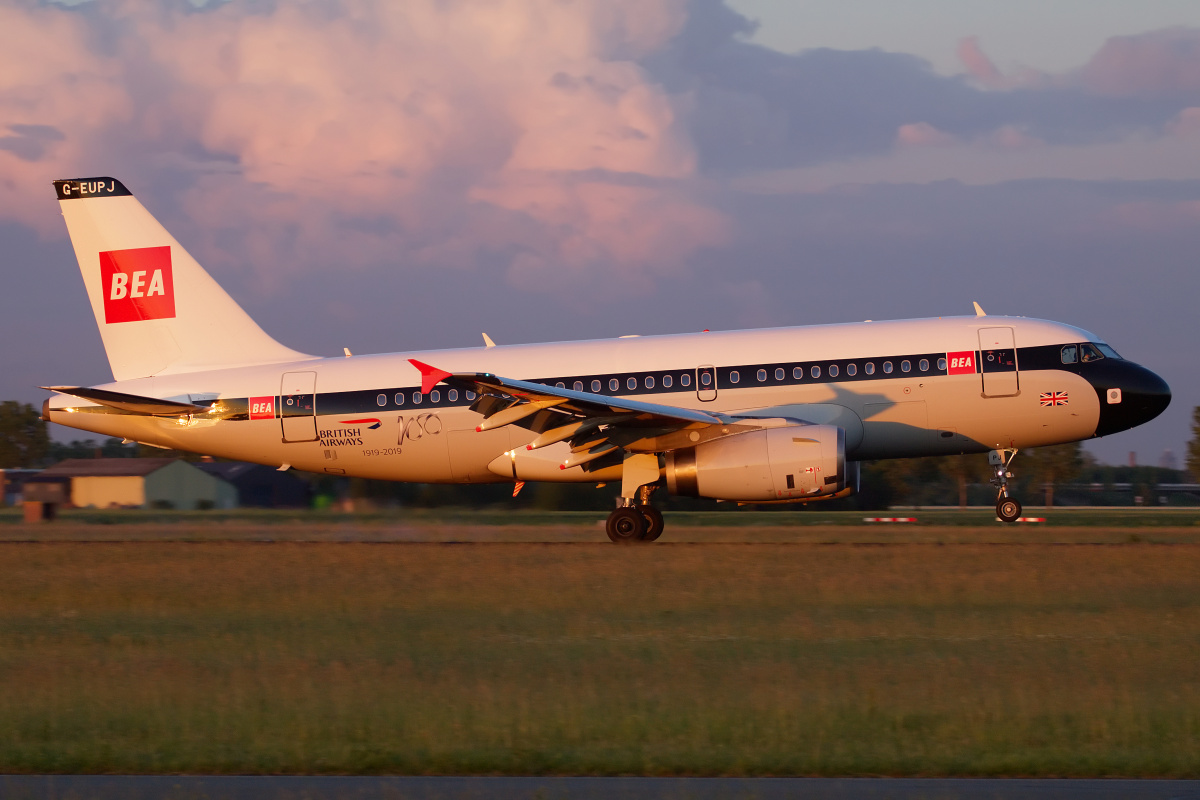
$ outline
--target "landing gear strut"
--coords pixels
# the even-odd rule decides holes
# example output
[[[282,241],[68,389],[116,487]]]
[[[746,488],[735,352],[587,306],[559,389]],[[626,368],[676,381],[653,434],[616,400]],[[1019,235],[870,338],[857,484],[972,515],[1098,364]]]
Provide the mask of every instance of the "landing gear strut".
[[[1017,452],[1016,448],[1015,449],[994,450],[989,453],[989,463],[994,469],[994,476],[991,480],[992,485],[996,486],[998,490],[998,496],[996,506],[996,516],[1005,523],[1012,523],[1018,520],[1022,512],[1022,506],[1016,499],[1010,496],[1008,489],[1008,479],[1012,477],[1009,467]]]

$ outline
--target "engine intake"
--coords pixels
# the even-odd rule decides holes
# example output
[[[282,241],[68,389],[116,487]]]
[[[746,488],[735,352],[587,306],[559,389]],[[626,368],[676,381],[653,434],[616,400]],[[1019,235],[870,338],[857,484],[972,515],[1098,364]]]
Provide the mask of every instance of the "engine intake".
[[[781,502],[809,500],[845,494],[849,484],[845,453],[845,431],[839,427],[828,425],[790,425],[733,435],[666,453],[665,473],[668,490],[675,495],[701,497],[744,502]]]

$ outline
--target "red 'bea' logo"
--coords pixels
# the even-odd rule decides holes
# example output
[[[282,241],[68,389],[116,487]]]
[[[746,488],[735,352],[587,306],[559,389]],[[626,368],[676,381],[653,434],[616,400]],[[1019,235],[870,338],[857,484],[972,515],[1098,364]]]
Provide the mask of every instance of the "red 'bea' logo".
[[[249,398],[249,417],[251,420],[262,419],[271,419],[275,418],[275,410],[274,403],[275,399],[272,395],[265,397],[253,397]]]
[[[102,289],[104,296],[105,322],[109,324],[124,322],[171,318],[176,317],[170,246],[155,247],[99,252]]]
[[[949,375],[963,374],[973,374],[977,371],[976,366],[975,351],[960,351],[947,353],[947,366]]]

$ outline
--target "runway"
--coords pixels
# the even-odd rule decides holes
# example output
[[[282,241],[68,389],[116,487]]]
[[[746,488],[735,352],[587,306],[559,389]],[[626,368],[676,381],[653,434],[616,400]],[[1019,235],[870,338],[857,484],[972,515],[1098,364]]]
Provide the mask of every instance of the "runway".
[[[0,776],[0,796],[10,800],[233,800],[353,800],[373,798],[403,798],[407,800],[599,800],[717,800],[722,797],[743,800],[772,800],[798,797],[813,800],[1071,800],[1200,800],[1200,780],[940,779],[705,778],[579,777],[405,777],[209,776]]]

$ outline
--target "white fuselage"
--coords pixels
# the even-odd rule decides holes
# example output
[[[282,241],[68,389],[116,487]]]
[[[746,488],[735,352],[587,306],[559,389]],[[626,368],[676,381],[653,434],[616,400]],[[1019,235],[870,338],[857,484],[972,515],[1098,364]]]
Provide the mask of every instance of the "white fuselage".
[[[1013,317],[957,317],[934,319],[860,323],[316,359],[208,371],[168,372],[96,387],[130,394],[213,405],[213,412],[175,419],[129,415],[63,395],[52,396],[47,408],[52,421],[104,435],[227,458],[326,473],[415,482],[484,482],[515,479],[589,481],[613,476],[558,467],[568,449],[565,443],[526,454],[524,447],[536,434],[514,425],[476,433],[481,418],[464,392],[443,386],[423,395],[420,375],[407,359],[415,358],[450,372],[485,373],[573,388],[667,405],[752,416],[783,417],[839,426],[846,431],[846,456],[854,461],[1042,446],[1095,436],[1102,406],[1094,386],[1076,370],[1054,364],[1060,346],[1098,340],[1090,333],[1064,324]],[[993,337],[1011,331],[1012,368],[986,372]],[[276,406],[253,420],[247,409],[255,400]],[[288,399],[302,406],[311,393],[306,413],[289,412]],[[1046,405],[1043,394],[1064,398]],[[957,361],[971,353],[972,364]]]

